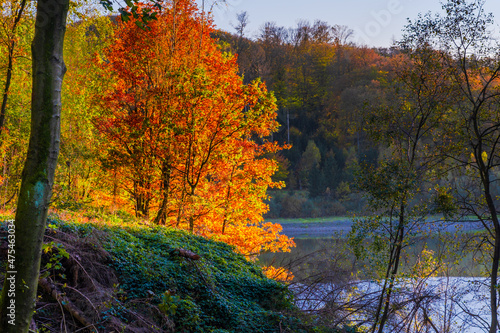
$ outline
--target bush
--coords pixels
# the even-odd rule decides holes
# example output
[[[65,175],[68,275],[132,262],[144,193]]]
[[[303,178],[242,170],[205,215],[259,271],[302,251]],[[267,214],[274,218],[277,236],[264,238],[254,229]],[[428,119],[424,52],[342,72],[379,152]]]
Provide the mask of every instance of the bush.
[[[269,206],[269,211],[265,214],[265,218],[269,219],[278,218],[280,217],[280,213],[282,209],[282,206],[280,201],[275,198],[271,198],[267,203]]]
[[[266,219],[281,218],[304,218],[330,216],[343,216],[349,211],[358,209],[359,200],[356,198],[343,201],[335,200],[330,197],[319,197],[312,199],[308,198],[308,193],[304,191],[299,192],[299,191],[292,192],[288,191],[274,191],[270,193],[271,198],[268,203],[270,208],[269,212],[265,216]]]

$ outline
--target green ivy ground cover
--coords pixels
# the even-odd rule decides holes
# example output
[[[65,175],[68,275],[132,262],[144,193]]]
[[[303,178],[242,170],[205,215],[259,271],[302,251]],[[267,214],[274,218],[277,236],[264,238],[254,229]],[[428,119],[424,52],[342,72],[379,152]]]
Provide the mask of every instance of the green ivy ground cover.
[[[285,285],[265,277],[258,266],[248,261],[241,255],[234,252],[232,247],[224,243],[216,242],[181,231],[162,227],[148,227],[132,226],[122,227],[96,226],[89,224],[71,224],[52,221],[52,226],[64,232],[78,233],[82,237],[92,234],[94,228],[99,228],[105,236],[102,240],[102,246],[112,257],[112,265],[120,282],[119,286],[126,302],[148,298],[175,323],[175,332],[250,332],[306,332],[301,322],[290,314],[294,310],[292,294]],[[189,250],[199,255],[200,260],[193,260],[179,255],[177,249]],[[115,316],[119,316],[120,308],[115,306],[110,312]]]

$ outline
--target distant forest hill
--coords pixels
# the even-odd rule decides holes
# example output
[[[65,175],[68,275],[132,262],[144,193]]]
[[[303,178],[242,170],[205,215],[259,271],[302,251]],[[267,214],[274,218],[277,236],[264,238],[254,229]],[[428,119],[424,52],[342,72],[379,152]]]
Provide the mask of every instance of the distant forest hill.
[[[278,132],[273,134],[273,140],[283,144],[290,144],[292,148],[280,152],[278,157],[281,168],[274,178],[286,181],[286,189],[272,195],[268,217],[297,217],[344,214],[348,210],[360,209],[359,196],[352,194],[353,167],[359,163],[376,164],[382,148],[372,141],[364,129],[365,116],[368,108],[376,107],[387,92],[394,75],[391,69],[397,60],[398,48],[376,49],[356,45],[350,42],[352,31],[345,26],[331,25],[317,20],[314,24],[302,22],[295,28],[284,28],[268,22],[264,25],[256,39],[250,39],[244,36],[245,17],[239,16],[240,22],[234,34],[219,30],[213,34],[225,51],[238,55],[238,67],[246,83],[260,77],[275,95],[278,107],[278,120],[281,126]],[[299,191],[292,195],[284,194],[291,191]]]

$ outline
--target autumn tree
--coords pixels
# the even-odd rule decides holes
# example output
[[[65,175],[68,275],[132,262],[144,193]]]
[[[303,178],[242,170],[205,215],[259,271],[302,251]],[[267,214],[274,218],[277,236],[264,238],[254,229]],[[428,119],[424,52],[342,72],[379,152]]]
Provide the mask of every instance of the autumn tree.
[[[0,209],[13,208],[19,187],[20,177],[27,147],[29,127],[29,110],[30,96],[24,92],[31,88],[30,69],[31,65],[30,52],[30,45],[33,35],[33,18],[30,14],[32,7],[31,3],[12,1],[2,1],[0,5],[0,44],[1,54],[0,59],[1,69],[0,84],[2,91],[0,111]]]
[[[97,91],[103,83],[99,81],[92,60],[95,53],[102,53],[102,49],[107,45],[112,29],[111,19],[86,8],[80,8],[81,11],[86,11],[86,16],[80,16],[78,23],[68,25],[65,37],[66,41],[64,51],[66,59],[67,72],[63,84],[63,91],[69,92],[62,95],[62,103],[67,106],[61,116],[61,141],[59,161],[55,176],[53,206],[55,210],[68,209],[72,210],[83,207],[89,208],[93,206],[113,206],[113,200],[104,200],[110,188],[114,189],[114,179],[99,176],[104,175],[100,168],[98,147],[94,128],[91,120],[95,114],[96,108],[91,98],[93,92]]]
[[[157,11],[157,20],[150,23],[148,30],[137,28],[137,21],[120,22],[115,33],[115,41],[109,48],[100,64],[104,75],[115,81],[104,94],[101,115],[95,118],[94,123],[104,139],[102,147],[107,151],[104,164],[110,169],[121,169],[124,177],[130,178],[126,188],[133,198],[138,216],[149,218],[151,212],[155,211],[154,222],[187,229],[202,235],[217,237],[236,245],[242,253],[253,254],[270,246],[288,248],[291,243],[279,235],[280,227],[262,224],[262,215],[268,208],[262,203],[268,186],[281,186],[270,179],[277,167],[275,162],[264,157],[265,153],[278,151],[279,147],[265,140],[276,127],[274,98],[258,80],[244,86],[238,71],[235,57],[222,52],[210,37],[213,27],[209,18],[199,11],[191,1],[176,1],[171,4],[163,4],[162,9]]]
[[[23,0],[19,2],[9,1],[3,1],[0,3],[2,25],[3,29],[2,34],[4,38],[4,44],[7,45],[7,63],[5,67],[5,80],[0,109],[0,136],[4,125],[7,111],[7,105],[12,78],[15,58],[17,57],[19,52],[16,52],[16,43],[19,36],[18,31],[24,17],[24,11],[26,7],[27,1]]]
[[[36,2],[36,14],[34,22],[34,37],[31,45],[32,65],[31,120],[31,130],[26,160],[24,165],[15,218],[15,226],[16,244],[13,249],[15,253],[15,265],[10,267],[9,273],[6,274],[0,302],[0,328],[2,332],[28,332],[36,296],[40,264],[42,244],[48,210],[51,198],[55,171],[58,159],[60,140],[61,90],[66,68],[63,59],[63,47],[69,1],[63,0],[54,2],[41,0]],[[15,318],[9,323],[9,307],[15,302]],[[10,287],[12,279],[15,279],[14,296]],[[14,8],[15,14],[22,15],[22,11]],[[7,41],[13,47],[14,38]],[[111,3],[104,1],[108,8],[111,8]],[[147,14],[143,20],[147,21]]]
[[[23,244],[15,247],[16,260],[15,267],[16,273],[7,274],[2,293],[0,308],[0,327],[3,332],[27,332],[30,324],[37,287],[43,237],[50,198],[59,149],[59,126],[61,107],[61,85],[65,69],[62,54],[66,17],[70,1],[62,1],[54,4],[47,1],[37,1],[37,14],[35,22],[35,34],[32,45],[33,69],[32,108],[31,133],[27,159],[25,164],[15,218],[16,238],[16,244]],[[16,305],[15,326],[8,323],[8,307],[14,301]],[[15,298],[8,297],[9,281],[12,277],[16,280],[15,289]]]

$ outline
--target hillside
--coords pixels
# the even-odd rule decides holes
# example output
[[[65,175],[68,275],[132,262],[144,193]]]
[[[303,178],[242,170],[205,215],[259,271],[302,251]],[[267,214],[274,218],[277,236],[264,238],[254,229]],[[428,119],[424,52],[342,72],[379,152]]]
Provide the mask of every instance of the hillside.
[[[192,235],[186,232],[168,228],[131,225],[123,227],[104,225],[70,223],[52,218],[46,231],[38,299],[34,321],[39,332],[83,332],[306,332],[305,327],[294,315],[293,296],[285,285],[265,277],[259,267],[233,251],[231,246]],[[3,222],[0,233],[4,250],[6,246],[7,227]],[[5,263],[6,251],[2,251],[2,259]]]

